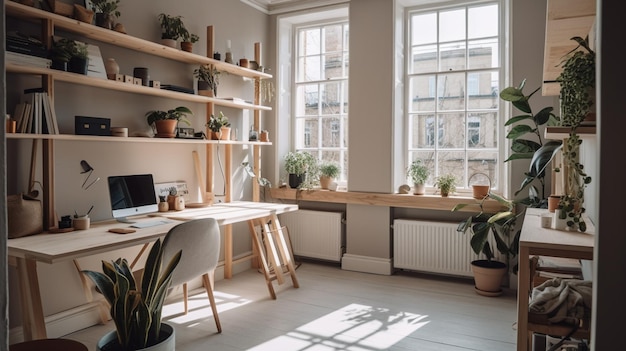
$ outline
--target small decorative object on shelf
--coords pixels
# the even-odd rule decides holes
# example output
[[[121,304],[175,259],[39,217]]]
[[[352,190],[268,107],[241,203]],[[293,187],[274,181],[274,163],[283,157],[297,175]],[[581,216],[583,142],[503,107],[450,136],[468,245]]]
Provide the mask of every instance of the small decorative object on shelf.
[[[157,110],[153,110],[146,113],[147,124],[152,127],[155,132],[156,137],[173,138],[176,136],[177,127],[179,122],[182,122],[188,125],[191,125],[189,121],[186,117],[187,114],[192,114],[192,111],[188,107],[180,106],[167,111]]]
[[[425,165],[421,159],[416,159],[411,163],[407,169],[407,176],[410,178],[414,185],[414,195],[425,195],[425,184],[430,174],[429,168]]]
[[[214,97],[218,96],[217,95],[217,87],[219,83],[219,78],[220,72],[213,65],[209,64],[204,64],[195,69],[193,73],[194,77],[198,79],[198,83],[197,87],[199,95]]]
[[[166,196],[162,195],[159,196],[160,201],[158,205],[158,211],[161,212],[165,212],[169,211],[169,205],[166,199]]]
[[[166,46],[176,48],[176,44],[178,39],[180,39],[187,30],[185,28],[181,16],[172,16],[162,13],[158,15],[162,32],[161,39],[161,43]]]
[[[181,49],[184,51],[188,52],[192,52],[193,46],[193,44],[197,42],[199,40],[199,36],[195,34],[191,33],[185,28],[183,26],[183,32],[181,35]]]
[[[120,0],[91,0],[92,9],[95,13],[96,25],[105,28],[110,29],[114,29],[114,22],[121,14],[118,8]]]
[[[215,52],[213,55],[213,57],[214,59],[219,61],[220,59],[221,61],[221,54],[219,52]]]
[[[211,133],[211,140],[230,140],[230,123],[227,116],[224,115],[222,111],[220,111],[217,117],[211,113],[210,119],[206,126],[210,129]]]
[[[108,58],[105,62],[105,69],[108,79],[112,80],[116,80],[116,76],[119,74],[120,70],[119,65],[114,58]]]
[[[439,189],[442,197],[446,197],[450,194],[455,192],[456,190],[457,178],[452,174],[445,174],[436,178],[435,186]]]
[[[232,64],[233,62],[231,48],[231,41],[229,40],[227,40],[227,46],[225,56],[225,61],[226,63],[230,63]]]
[[[269,132],[266,130],[262,130],[260,134],[260,141],[263,142],[269,142]]]
[[[144,86],[149,86],[150,76],[149,78],[148,68],[144,67],[135,67],[133,71],[133,77],[141,79],[141,84]]]
[[[241,58],[239,61],[239,65],[240,67],[249,68],[249,63],[248,59],[244,58]]]
[[[90,9],[85,8],[84,6],[78,4],[74,4],[74,17],[78,20],[85,23],[91,24],[93,21],[94,16],[95,12]]]

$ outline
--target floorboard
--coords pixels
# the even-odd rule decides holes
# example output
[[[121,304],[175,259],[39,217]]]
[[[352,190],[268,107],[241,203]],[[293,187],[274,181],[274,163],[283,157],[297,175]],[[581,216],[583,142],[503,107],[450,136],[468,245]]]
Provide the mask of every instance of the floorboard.
[[[231,279],[216,281],[215,293],[223,332],[217,333],[206,294],[199,290],[190,299],[190,313],[182,315],[182,303],[176,299],[167,304],[164,310],[164,321],[174,326],[176,331],[176,349],[187,351],[217,350],[222,351],[248,350],[253,351],[323,351],[338,350],[371,351],[390,350],[451,351],[472,350],[507,351],[515,349],[516,291],[507,289],[498,297],[486,297],[476,294],[471,280],[404,272],[386,276],[340,270],[338,265],[315,262],[303,262],[297,271],[300,288],[292,288],[289,278],[282,286],[274,282],[278,300],[270,300],[262,275],[254,269],[238,274]],[[82,342],[94,351],[97,340],[105,333],[114,329],[113,322],[72,333],[66,337]]]

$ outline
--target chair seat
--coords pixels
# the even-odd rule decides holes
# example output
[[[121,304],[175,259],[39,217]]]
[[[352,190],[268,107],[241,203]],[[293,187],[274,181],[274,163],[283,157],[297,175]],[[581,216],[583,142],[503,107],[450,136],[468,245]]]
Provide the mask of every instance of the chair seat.
[[[39,339],[35,340],[27,341],[9,345],[9,351],[81,351],[88,351],[87,346],[77,341],[69,339]]]

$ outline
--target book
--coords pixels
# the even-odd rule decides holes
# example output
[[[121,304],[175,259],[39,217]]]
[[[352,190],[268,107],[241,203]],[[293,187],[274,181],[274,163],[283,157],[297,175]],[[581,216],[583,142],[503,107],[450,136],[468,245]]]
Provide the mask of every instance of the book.
[[[22,115],[20,127],[19,132],[22,133],[26,133],[27,128],[31,114],[32,107],[30,103],[25,101],[24,106],[24,110]]]
[[[47,68],[51,67],[52,62],[50,59],[18,53],[9,51],[5,52],[5,62],[11,63],[19,65],[27,65]]]
[[[52,107],[52,103],[48,94],[45,91],[42,95],[43,108],[45,119],[45,128],[43,128],[43,133],[52,134],[59,134],[58,129],[58,125],[56,122],[56,116],[53,111]]]
[[[16,122],[16,131],[19,132],[21,128],[21,123],[24,112],[26,105],[25,103],[21,102],[16,105],[15,110],[14,108],[13,118]]]

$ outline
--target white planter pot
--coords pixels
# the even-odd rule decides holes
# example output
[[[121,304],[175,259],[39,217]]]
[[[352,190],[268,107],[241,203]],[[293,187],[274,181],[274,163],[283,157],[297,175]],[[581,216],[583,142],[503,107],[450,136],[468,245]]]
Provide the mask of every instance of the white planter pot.
[[[175,351],[175,335],[173,327],[165,323],[161,323],[161,333],[162,341],[155,345],[145,348],[137,350],[136,351]],[[116,330],[113,330],[102,337],[98,342],[96,346],[96,351],[118,351],[120,350],[118,346]]]

